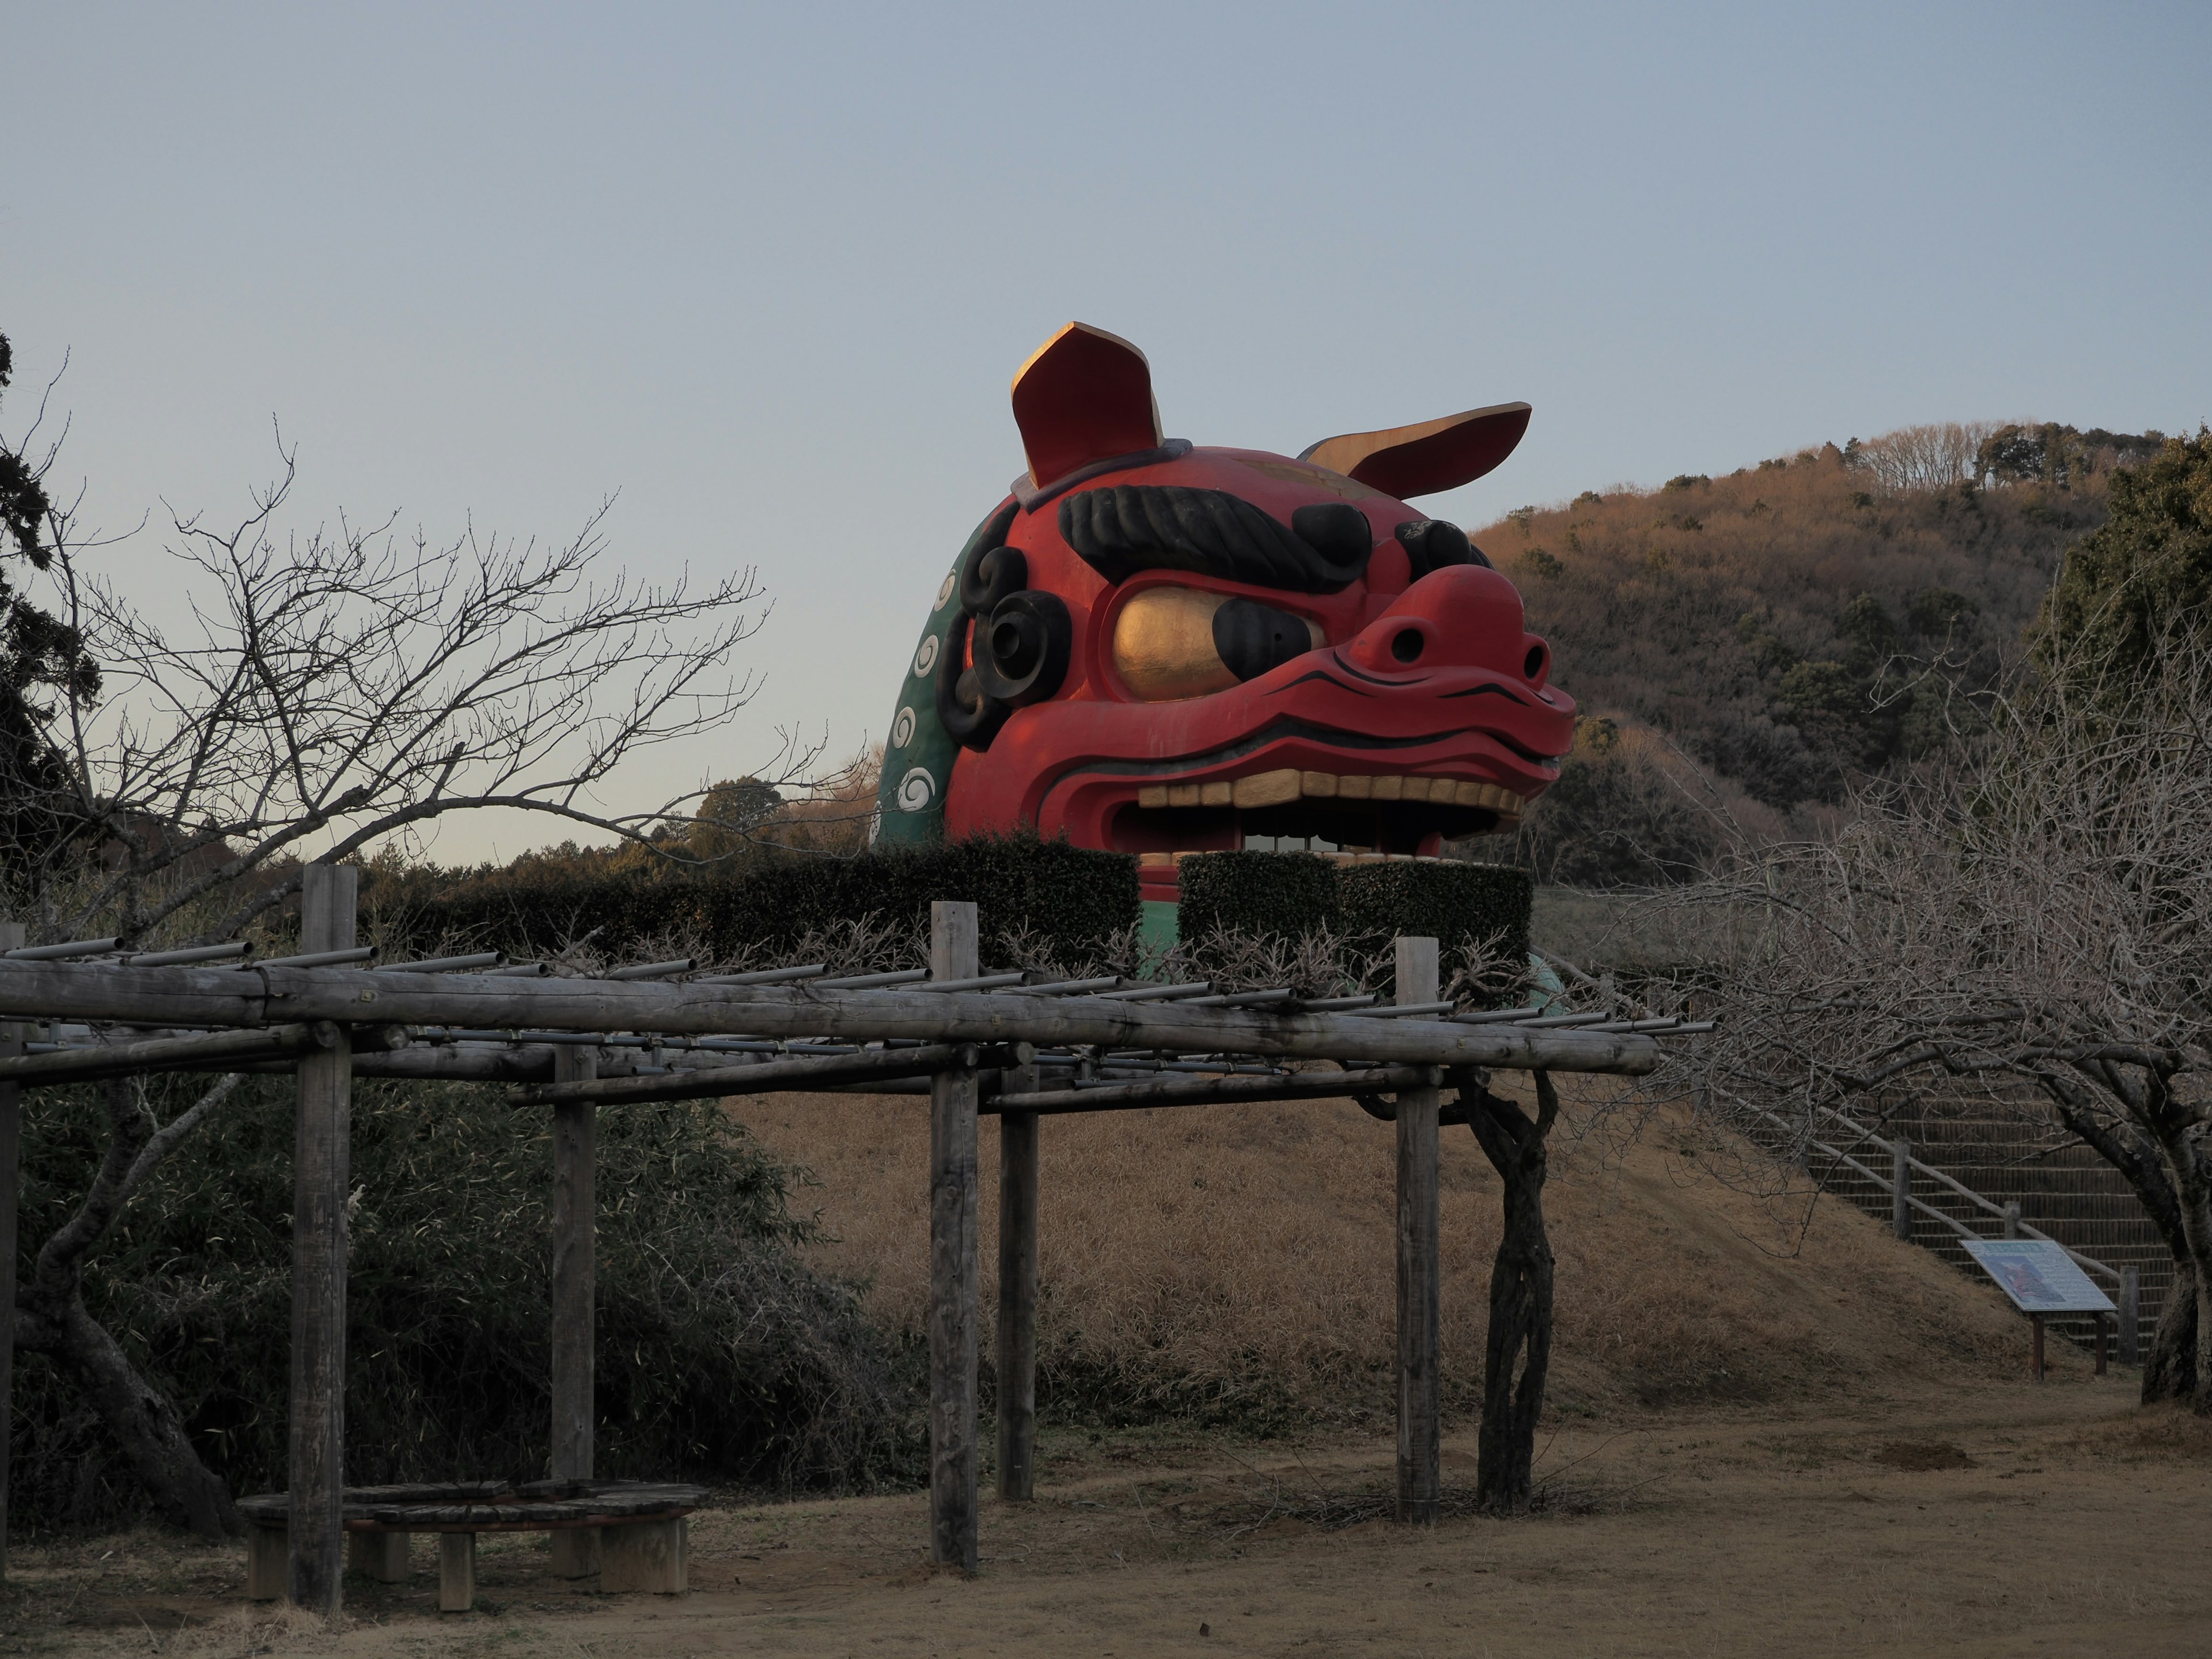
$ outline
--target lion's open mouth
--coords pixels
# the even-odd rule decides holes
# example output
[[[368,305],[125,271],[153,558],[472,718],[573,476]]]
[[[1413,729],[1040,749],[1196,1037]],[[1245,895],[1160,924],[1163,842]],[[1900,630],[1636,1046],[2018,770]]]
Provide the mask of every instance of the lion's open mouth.
[[[1523,796],[1497,783],[1469,778],[1464,773],[1358,774],[1283,768],[1212,781],[1143,784],[1108,819],[1109,844],[1154,866],[1182,854],[1244,848],[1403,856],[1433,854],[1443,842],[1514,827],[1526,805]]]

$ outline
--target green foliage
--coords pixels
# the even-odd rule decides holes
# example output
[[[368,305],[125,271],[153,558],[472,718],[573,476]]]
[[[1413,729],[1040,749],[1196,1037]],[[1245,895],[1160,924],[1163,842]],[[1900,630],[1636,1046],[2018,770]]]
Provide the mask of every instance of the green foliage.
[[[1443,978],[1507,963],[1516,975],[1527,957],[1532,885],[1526,872],[1442,859],[1340,863],[1310,854],[1238,851],[1189,857],[1180,866],[1182,935],[1201,968],[1205,966],[1208,935],[1235,935],[1241,940],[1303,939],[1334,934],[1340,958],[1358,975],[1376,958],[1381,965],[1367,980],[1388,989],[1390,941],[1400,934],[1434,936],[1441,942]]]
[[[1550,580],[1558,579],[1563,568],[1560,560],[1541,546],[1532,546],[1522,554],[1517,562],[1518,568],[1540,580]]]
[[[1710,823],[1672,781],[1649,732],[1624,732],[1612,719],[1586,718],[1577,720],[1574,749],[1562,760],[1559,777],[1537,802],[1522,827],[1521,848],[1537,878],[1547,883],[1599,888],[1666,885],[1692,878],[1705,871],[1716,848]]]
[[[1339,910],[1348,949],[1373,956],[1388,951],[1391,939],[1399,935],[1427,935],[1439,939],[1441,981],[1448,986],[1457,975],[1480,980],[1480,1000],[1488,1005],[1516,988],[1528,951],[1533,886],[1528,872],[1519,869],[1446,860],[1351,863],[1338,868]]]
[[[868,1486],[918,1472],[897,1360],[865,1320],[851,1291],[803,1267],[788,1248],[812,1231],[788,1206],[796,1172],[776,1163],[711,1102],[601,1112],[598,1170],[598,1464],[602,1474],[775,1485]],[[550,1146],[548,1121],[478,1086],[358,1082],[353,1115],[346,1457],[349,1479],[362,1483],[542,1475],[549,1453]],[[87,1304],[149,1376],[172,1392],[204,1458],[237,1492],[281,1487],[284,1478],[294,1099],[289,1079],[252,1079],[169,1158],[100,1246],[86,1276]],[[72,1389],[41,1357],[19,1361],[14,1443],[17,1516],[46,1527],[109,1525],[139,1510],[132,1479]],[[22,1245],[34,1250],[82,1198],[104,1148],[106,1115],[89,1088],[40,1091],[26,1115]],[[153,1085],[165,1121],[207,1081],[172,1077]]]
[[[1179,867],[1179,930],[1185,941],[1195,941],[1217,930],[1238,931],[1257,937],[1291,939],[1338,927],[1338,890],[1335,864],[1328,859],[1301,852],[1237,851],[1185,858]]]
[[[2163,636],[2177,628],[2201,627],[2212,597],[2212,433],[2201,428],[2196,438],[2167,440],[2145,465],[2113,474],[2108,489],[2109,517],[2102,526],[2072,547],[2035,628],[2038,656],[2048,665],[2068,663],[2072,672],[2106,676],[2123,686],[2140,677]]]
[[[522,957],[546,955],[591,933],[595,950],[619,954],[653,940],[683,939],[714,960],[771,961],[809,935],[866,917],[901,930],[926,927],[932,899],[973,899],[985,945],[1025,931],[1064,959],[1080,959],[1136,924],[1140,914],[1134,858],[1031,836],[981,836],[941,845],[891,848],[851,858],[774,856],[737,867],[518,866],[459,875],[439,872],[387,872],[368,892],[397,934],[422,948],[463,942]]]

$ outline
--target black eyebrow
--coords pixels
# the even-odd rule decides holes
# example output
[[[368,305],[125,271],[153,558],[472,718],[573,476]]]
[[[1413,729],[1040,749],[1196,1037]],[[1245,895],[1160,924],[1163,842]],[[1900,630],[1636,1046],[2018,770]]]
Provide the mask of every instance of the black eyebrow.
[[[1347,503],[1317,504],[1292,514],[1297,527],[1284,524],[1258,507],[1227,492],[1176,486],[1122,485],[1071,494],[1060,502],[1057,522],[1064,540],[1102,575],[1115,585],[1148,568],[1182,570],[1279,590],[1334,593],[1363,574],[1373,546],[1364,515]]]

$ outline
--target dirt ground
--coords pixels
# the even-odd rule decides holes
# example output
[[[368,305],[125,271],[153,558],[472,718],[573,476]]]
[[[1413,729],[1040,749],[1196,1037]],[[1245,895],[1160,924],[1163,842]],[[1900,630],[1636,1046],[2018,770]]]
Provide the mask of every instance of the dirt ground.
[[[691,1592],[681,1597],[602,1597],[553,1580],[542,1539],[485,1540],[477,1612],[437,1613],[433,1547],[417,1539],[413,1583],[393,1589],[349,1579],[346,1628],[331,1636],[300,1616],[244,1605],[242,1555],[147,1532],[15,1555],[0,1652],[33,1654],[475,1656],[1391,1654],[1432,1656],[2042,1654],[2118,1647],[2138,1656],[2212,1652],[2212,1581],[2201,1570],[2212,1539],[2212,1426],[2174,1412],[2136,1409],[2132,1377],[1931,1386],[1835,1411],[1794,1414],[1769,1407],[1671,1412],[1563,1430],[1545,1449],[1546,1511],[1513,1522],[1454,1515],[1431,1531],[1407,1529],[1383,1516],[1392,1446],[1377,1437],[1245,1445],[1182,1436],[1050,1436],[1037,1504],[984,1506],[981,1574],[970,1582],[926,1568],[921,1495],[718,1509],[693,1517]],[[1472,1481],[1472,1443],[1464,1432],[1448,1439],[1448,1480]]]

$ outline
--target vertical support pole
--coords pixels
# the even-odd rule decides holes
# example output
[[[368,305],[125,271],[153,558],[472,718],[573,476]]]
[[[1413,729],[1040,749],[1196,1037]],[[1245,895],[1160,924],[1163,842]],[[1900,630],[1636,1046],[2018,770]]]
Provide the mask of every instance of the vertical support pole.
[[[596,1103],[565,1100],[554,1105],[551,1280],[551,1422],[550,1475],[555,1480],[589,1480],[594,1474],[595,1384],[595,1224]],[[551,1547],[556,1575],[570,1579],[591,1577],[602,1568],[600,1532],[596,1528],[569,1528],[553,1532]],[[561,1044],[555,1048],[555,1079],[586,1082],[597,1077],[597,1049],[588,1046]]]
[[[2094,1375],[2100,1376],[2107,1375],[2107,1316],[2100,1310],[2094,1315],[2095,1334]]]
[[[8,1454],[12,1426],[12,1364],[17,1274],[16,1257],[20,1188],[21,1127],[20,1087],[13,1083],[0,1085],[0,1585],[6,1583],[6,1542],[9,1510]],[[0,1023],[0,1055],[20,1056],[24,1048],[22,1028],[15,1023]],[[21,922],[0,922],[0,951],[23,945],[26,930]]]
[[[2033,1373],[2034,1380],[2039,1382],[2045,1380],[2045,1329],[2044,1316],[2033,1313],[2031,1316],[2033,1329]]]
[[[2122,1364],[2132,1365],[2140,1364],[2140,1311],[2141,1275],[2139,1267],[2131,1265],[2123,1267],[2118,1311],[2118,1357]]]
[[[931,1095],[931,1289],[929,1324],[931,1369],[931,1559],[973,1573],[977,1568],[977,1371],[979,1345],[977,1085],[973,1066],[933,1074]],[[979,972],[976,908],[971,902],[932,902],[932,977],[941,980],[974,977]]]
[[[1397,1516],[1401,1522],[1432,1525],[1437,1518],[1441,1492],[1440,1394],[1441,1267],[1438,1090],[1434,1072],[1428,1086],[1399,1091],[1395,1112],[1398,1382]],[[1400,1005],[1437,1000],[1439,949],[1434,938],[1400,937],[1395,941],[1395,997]]]
[[[295,1126],[289,1438],[289,1591],[294,1603],[333,1619],[340,1608],[343,1571],[343,1413],[346,1321],[347,1205],[349,1188],[350,1051],[349,1034],[341,1026],[331,1048],[308,1052],[298,1062]],[[358,870],[351,866],[310,864],[302,872],[301,951],[315,953],[354,948]]]
[[[1039,1169],[1039,1117],[1036,1112],[1008,1112],[1000,1115],[1000,1171],[999,1205],[997,1396],[997,1491],[1001,1501],[1028,1502],[1034,1497]],[[1036,1071],[1031,1066],[1006,1072],[1003,1086],[1016,1091],[1036,1087]]]
[[[2018,1200],[2010,1200],[2004,1205],[2002,1218],[2002,1237],[2007,1240],[2017,1240],[2021,1236],[2020,1227],[2022,1217],[2021,1206]]]
[[[1893,1166],[1893,1230],[1895,1238],[1910,1243],[1912,1237],[1910,1202],[1911,1160],[1909,1139],[1900,1136],[1892,1140]]]

